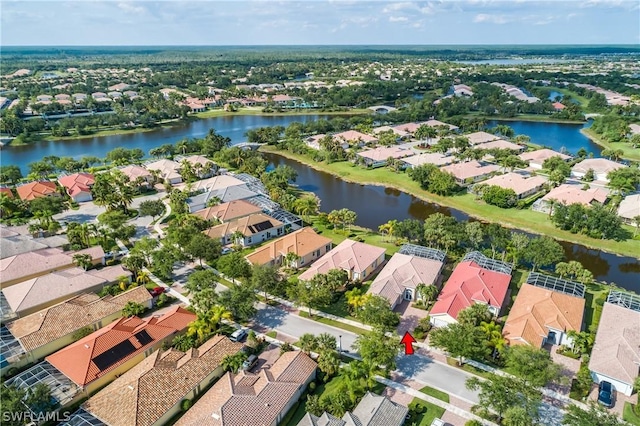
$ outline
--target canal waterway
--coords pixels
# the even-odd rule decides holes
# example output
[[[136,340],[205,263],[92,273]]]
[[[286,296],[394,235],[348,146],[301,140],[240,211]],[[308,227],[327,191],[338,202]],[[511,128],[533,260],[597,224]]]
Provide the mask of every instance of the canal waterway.
[[[315,193],[321,199],[320,210],[326,212],[336,209],[347,208],[357,213],[357,225],[377,230],[378,226],[390,220],[418,219],[423,220],[433,213],[439,212],[448,216],[452,216],[459,220],[468,220],[469,216],[461,211],[425,201],[398,190],[379,186],[350,183],[330,174],[316,170],[296,161],[274,154],[265,154],[272,166],[289,165],[298,173],[296,183],[301,189]],[[615,283],[624,288],[640,293],[640,260],[629,257],[623,257],[591,249],[581,245],[559,241],[565,251],[566,260],[575,260],[580,262],[591,271],[596,279]]]
[[[27,174],[29,163],[40,160],[47,155],[68,156],[79,158],[86,155],[101,157],[116,147],[141,148],[146,154],[151,149],[166,143],[174,143],[184,138],[203,137],[212,127],[221,135],[230,137],[234,144],[247,140],[245,134],[248,129],[279,125],[286,126],[295,121],[304,122],[326,117],[318,115],[304,116],[240,116],[218,117],[183,123],[170,128],[163,128],[141,133],[95,137],[66,141],[46,141],[29,145],[4,147],[0,153],[1,165],[16,164]],[[325,211],[346,207],[358,213],[358,225],[374,229],[389,220],[412,218],[423,220],[432,213],[440,212],[465,221],[469,216],[460,211],[426,202],[396,190],[382,187],[347,183],[328,174],[316,171],[296,162],[277,156],[270,156],[270,160],[275,164],[289,164],[297,170],[299,176],[297,183],[304,189],[315,192],[322,200],[321,209]],[[621,286],[640,293],[640,261],[630,257],[620,257],[570,243],[562,243],[569,260],[577,260],[590,269],[596,278],[616,283]],[[517,134],[527,134],[535,144],[546,145],[558,150],[564,147],[572,153],[582,147],[599,155],[600,149],[580,132],[582,125],[529,122],[505,121],[488,123],[491,127],[497,123],[510,125]]]

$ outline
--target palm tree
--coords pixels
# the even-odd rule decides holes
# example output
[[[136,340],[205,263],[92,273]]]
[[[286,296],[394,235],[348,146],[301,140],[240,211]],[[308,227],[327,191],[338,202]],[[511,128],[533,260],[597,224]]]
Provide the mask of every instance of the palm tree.
[[[633,217],[633,223],[635,223],[634,236],[635,236],[640,228],[640,215],[638,215]]]
[[[187,140],[186,139],[182,139],[176,143],[176,149],[182,152],[183,155],[185,155],[188,148],[189,148],[189,144]]]
[[[195,342],[193,339],[185,334],[180,334],[175,337],[172,342],[172,346],[176,349],[180,351],[185,352],[192,348],[194,346]]]
[[[560,262],[556,264],[555,268],[555,272],[562,278],[571,274],[571,268],[569,264],[565,262]]]
[[[568,330],[567,335],[572,341],[572,351],[577,354],[585,354],[589,352],[595,340],[593,334],[584,331],[578,332],[574,330]]]
[[[150,277],[148,272],[143,270],[142,270],[140,271],[139,271],[136,278],[136,282],[141,285],[145,285],[146,284],[150,281]]]
[[[241,231],[237,230],[231,234],[231,239],[234,245],[241,246],[243,246],[244,239],[244,235]]]
[[[416,288],[416,292],[419,297],[426,299],[426,304],[430,303],[435,297],[438,293],[438,288],[434,285],[427,285],[421,282]]]
[[[189,325],[187,332],[187,336],[197,336],[198,342],[202,343],[212,334],[218,331],[220,325],[223,320],[228,320],[232,319],[232,314],[225,307],[218,305],[214,305],[209,311],[203,314],[199,314],[196,319],[191,323]]]
[[[231,372],[235,374],[242,366],[244,362],[247,358],[247,354],[242,351],[232,355],[227,355],[222,359],[221,364],[224,370]]]
[[[502,337],[501,326],[497,324],[493,321],[490,322],[482,321],[479,327],[485,334],[487,338],[487,343],[488,347],[492,349],[492,356],[494,359],[498,352],[499,353],[503,351],[506,345],[506,340]]]
[[[390,220],[387,222],[379,226],[379,231],[384,238],[385,234],[386,236],[390,236],[394,235],[395,229],[398,224],[398,220]]]
[[[313,195],[310,195],[302,197],[294,202],[294,208],[297,213],[303,215],[305,222],[309,223],[309,216],[317,214],[319,209],[320,201],[317,196]]]
[[[295,252],[288,252],[285,256],[283,262],[284,260],[284,264],[291,268],[297,268],[298,264],[297,262],[301,259]]]
[[[318,367],[321,371],[325,373],[325,383],[330,378],[336,374],[337,374],[340,369],[341,362],[340,357],[334,349],[330,351],[322,351],[318,359]]]
[[[297,344],[303,352],[308,354],[316,349],[318,344],[316,336],[310,333],[304,333],[300,338]]]

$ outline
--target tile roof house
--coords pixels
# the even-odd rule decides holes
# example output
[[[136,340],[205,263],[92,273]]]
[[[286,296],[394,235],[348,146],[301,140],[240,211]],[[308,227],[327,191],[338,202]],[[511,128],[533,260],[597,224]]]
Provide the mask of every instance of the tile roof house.
[[[246,186],[245,182],[233,176],[229,175],[219,175],[213,177],[195,182],[191,186],[191,191],[204,191],[206,192],[218,190],[234,186],[240,186],[244,185]],[[178,185],[177,188],[182,190],[186,187],[186,183],[182,185]]]
[[[264,369],[256,374],[241,372],[237,374],[227,373],[204,395],[196,403],[176,424],[176,426],[225,426],[278,425],[289,409],[302,395],[306,387],[315,377],[317,364],[305,353],[297,351],[283,353],[269,369]]]
[[[18,340],[25,351],[24,358],[8,365],[18,368],[30,362],[37,361],[54,352],[74,342],[73,334],[82,328],[89,327],[96,330],[110,323],[121,316],[121,311],[130,300],[151,309],[152,297],[147,289],[142,285],[114,296],[109,295],[102,298],[95,294],[81,294],[66,301],[8,323],[7,327],[11,334]]]
[[[356,153],[356,156],[362,158],[366,166],[374,168],[385,166],[389,158],[398,159],[414,155],[414,151],[409,148],[400,146],[391,146],[389,147],[378,147],[371,149],[361,151]]]
[[[613,384],[615,390],[628,396],[632,394],[634,382],[639,375],[640,355],[640,312],[613,303],[605,302],[603,308],[589,364],[589,368],[595,382],[606,380]]]
[[[501,139],[497,139],[492,141],[481,143],[474,146],[474,149],[490,150],[491,149],[506,149],[518,152],[524,151],[527,147],[520,145]]]
[[[571,176],[577,178],[583,177],[590,169],[594,171],[595,180],[604,182],[608,182],[607,174],[611,171],[626,167],[625,165],[603,158],[594,158],[590,159],[588,158],[574,165],[571,171]]]
[[[260,208],[244,200],[236,200],[226,203],[220,204],[197,211],[192,214],[206,220],[210,220],[214,219],[223,222],[227,222],[231,220],[262,212]]]
[[[247,184],[235,185],[212,190],[188,198],[186,202],[191,213],[205,209],[210,199],[211,200],[216,199],[216,202],[225,203],[238,200],[247,200],[255,197],[259,195],[258,193],[248,189]]]
[[[224,336],[217,335],[198,347],[185,352],[172,349],[166,351],[158,350],[96,394],[83,404],[84,411],[91,414],[107,425],[120,426],[146,426],[163,425],[181,411],[181,402],[186,399],[192,400],[224,373],[222,362],[223,358],[237,353],[242,349],[242,344],[233,342]]]
[[[179,172],[180,168],[180,164],[174,161],[166,159],[162,159],[157,161],[145,164],[145,168],[150,171],[157,170],[162,178],[167,181],[172,185],[182,183],[182,177]]]
[[[332,239],[319,235],[311,228],[305,227],[266,244],[260,247],[246,257],[250,263],[260,265],[282,265],[285,256],[289,253],[295,253],[299,258],[290,266],[296,268],[308,265],[332,249]]]
[[[498,316],[503,307],[507,297],[511,275],[506,273],[480,266],[475,260],[466,260],[457,265],[441,292],[430,312],[431,321],[434,326],[444,326],[456,322],[459,312],[475,303],[482,303],[488,305],[490,311],[494,316]],[[493,261],[494,263],[501,264],[502,262]],[[486,258],[478,253],[481,258]]]
[[[192,155],[188,156],[178,156],[174,157],[174,160],[182,165],[182,161],[186,161],[193,166],[195,172],[199,179],[203,179],[213,177],[217,171],[217,165],[211,160],[201,155]]]
[[[392,401],[386,397],[367,392],[352,412],[346,412],[341,420],[325,412],[319,417],[307,412],[296,426],[403,426],[409,409]]]
[[[632,123],[628,125],[631,134],[640,134],[640,124]]]
[[[484,164],[477,161],[469,161],[465,162],[457,163],[441,167],[440,169],[453,175],[459,185],[464,186],[480,181],[499,171],[500,167],[493,164]]]
[[[552,107],[557,111],[561,111],[565,109],[566,107],[565,105],[559,102],[554,102],[553,104],[552,102]]]
[[[30,234],[28,234],[28,229],[21,228],[21,232],[15,232],[14,229],[9,229],[4,225],[0,225],[0,259],[2,259],[20,254],[31,252],[41,249],[59,247],[69,243],[65,235],[55,235],[47,237],[35,238]]]
[[[420,166],[426,164],[433,164],[439,166],[447,165],[452,163],[456,160],[454,156],[449,156],[439,153],[422,153],[402,159],[402,160],[407,166],[412,168]]]
[[[53,182],[47,181],[36,181],[17,186],[16,191],[20,199],[27,201],[46,196],[59,196],[60,194],[58,191],[57,185]]]
[[[550,158],[555,157],[560,157],[562,160],[567,161],[573,157],[545,148],[537,150],[523,153],[519,155],[519,158],[526,162],[528,162],[530,167],[537,169],[542,169],[544,161]]]
[[[477,145],[483,143],[490,142],[501,138],[497,136],[483,131],[471,133],[464,136],[469,140],[470,145]]]
[[[30,279],[2,289],[2,294],[10,307],[18,316],[25,316],[84,292],[98,292],[104,287],[118,281],[121,277],[125,277],[128,283],[131,279],[131,273],[120,265],[106,266],[99,270],[91,270],[85,271],[81,268],[74,267],[56,271]]]
[[[54,271],[69,268],[75,266],[73,259],[73,254],[91,254],[94,264],[102,263],[105,255],[103,249],[99,246],[96,246],[75,252],[66,252],[59,248],[46,248],[1,259],[0,260],[0,283],[4,289],[17,283]]]
[[[162,345],[163,342],[173,339],[175,335],[186,329],[189,323],[196,319],[196,315],[180,307],[176,306],[162,316],[142,319],[135,316],[128,318],[122,318],[106,326],[45,358],[44,359],[84,391],[85,396],[102,387],[118,376],[127,371]]]
[[[342,132],[333,135],[334,140],[338,140],[340,142],[344,142],[350,145],[357,145],[361,146],[377,142],[377,138],[370,135],[365,134],[361,132],[353,130],[350,130]]]
[[[431,127],[445,127],[449,129],[451,131],[455,131],[459,130],[459,127],[457,126],[442,122],[434,119],[431,119],[419,124],[424,125]]]
[[[308,137],[304,140],[306,145],[310,148],[317,150],[321,149],[320,141],[325,137],[326,137],[326,134],[316,134],[318,135],[313,135]],[[343,150],[344,149],[348,148],[348,144],[344,144],[347,145],[347,147],[343,146]]]
[[[92,200],[91,188],[95,182],[95,177],[91,174],[82,172],[60,177],[58,181],[66,190],[67,194],[76,202],[84,202]]]
[[[333,269],[342,269],[347,271],[349,279],[354,281],[358,280],[363,281],[384,262],[386,249],[348,239],[346,239],[312,264],[310,268],[304,272],[299,277],[300,280],[305,281],[311,280],[316,274],[324,274]]]
[[[386,126],[380,126],[372,129],[372,130],[375,135],[379,135],[381,133],[390,131],[394,133],[398,138],[407,138],[411,136],[412,135],[408,132],[394,127]]]
[[[416,291],[417,286],[421,284],[438,286],[438,280],[445,263],[434,259],[399,253],[395,253],[375,279],[369,288],[368,293],[379,295],[389,300],[392,309],[403,300],[413,300],[418,298]]]
[[[243,247],[246,247],[266,241],[274,237],[284,235],[284,223],[262,213],[251,214],[251,215],[235,219],[210,228],[203,232],[212,239],[220,239],[223,245],[240,243]],[[244,237],[238,241],[234,240],[234,233],[240,232]]]
[[[131,182],[135,182],[139,180],[147,183],[152,183],[154,178],[152,174],[145,168],[141,166],[135,165],[129,165],[119,169],[124,175],[128,177]]]
[[[504,189],[510,189],[514,191],[518,199],[522,199],[539,192],[547,181],[546,177],[540,176],[535,176],[527,177],[517,173],[510,172],[502,175],[495,176],[481,183],[480,185],[498,186]]]
[[[0,194],[2,194],[9,198],[14,198],[14,195],[11,189],[11,188],[4,187],[0,187]]]
[[[425,123],[420,123],[413,122],[409,123],[406,123],[397,125],[393,127],[394,129],[402,131],[411,134],[415,133],[417,129],[421,127]]]
[[[581,204],[585,206],[590,206],[596,204],[604,204],[608,197],[608,192],[602,189],[594,187],[584,190],[580,185],[570,184],[562,184],[548,192],[548,193],[534,204],[534,208],[539,211],[548,212],[551,210],[551,200],[567,205],[576,204]]]
[[[585,299],[583,298],[524,283],[520,289],[513,305],[510,311],[503,329],[503,335],[510,345],[519,344],[528,344],[534,347],[539,348],[548,343],[555,345],[571,345],[572,341],[567,335],[568,331],[572,330],[577,332],[581,331],[585,304]]]
[[[638,226],[634,219],[636,217],[640,216],[640,194],[633,194],[625,197],[620,203],[618,209],[618,214],[622,219],[626,223],[632,225]]]

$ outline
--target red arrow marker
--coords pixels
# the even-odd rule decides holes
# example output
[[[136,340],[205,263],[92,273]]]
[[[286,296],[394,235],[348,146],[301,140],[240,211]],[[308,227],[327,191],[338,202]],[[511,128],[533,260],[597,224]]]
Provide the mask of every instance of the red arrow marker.
[[[412,343],[416,342],[415,338],[408,332],[405,332],[404,336],[402,338],[400,343],[405,345],[405,355],[410,355],[414,354],[414,351]]]

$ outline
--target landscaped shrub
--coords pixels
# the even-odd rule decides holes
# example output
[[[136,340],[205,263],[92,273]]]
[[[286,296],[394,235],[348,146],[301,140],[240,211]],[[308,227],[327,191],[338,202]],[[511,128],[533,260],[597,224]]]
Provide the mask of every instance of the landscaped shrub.
[[[316,387],[316,383],[312,381],[312,382],[309,383],[309,393],[312,394],[315,392]]]
[[[191,408],[192,404],[192,401],[189,399],[184,399],[181,403],[181,407],[182,411],[186,411]]]

